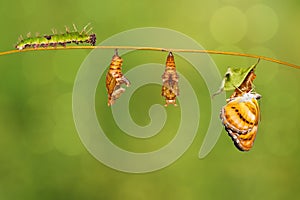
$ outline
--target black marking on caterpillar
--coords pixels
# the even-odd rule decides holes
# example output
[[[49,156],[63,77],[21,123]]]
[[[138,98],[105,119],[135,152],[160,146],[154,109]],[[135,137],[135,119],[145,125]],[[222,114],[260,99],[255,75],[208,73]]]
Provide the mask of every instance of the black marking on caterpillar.
[[[28,48],[49,47],[47,46],[55,47],[58,45],[65,46],[69,43],[77,43],[75,44],[84,43],[88,43],[94,46],[95,46],[96,40],[96,35],[94,34],[88,34],[92,29],[91,27],[87,32],[86,29],[89,25],[89,24],[86,25],[81,32],[78,32],[76,27],[73,23],[74,31],[70,31],[68,27],[66,27],[66,33],[58,34],[57,35],[57,31],[53,30],[52,29],[53,34],[52,35],[48,35],[32,37],[30,33],[27,34],[27,38],[23,39],[21,35],[18,43],[15,47],[20,50],[27,48]]]

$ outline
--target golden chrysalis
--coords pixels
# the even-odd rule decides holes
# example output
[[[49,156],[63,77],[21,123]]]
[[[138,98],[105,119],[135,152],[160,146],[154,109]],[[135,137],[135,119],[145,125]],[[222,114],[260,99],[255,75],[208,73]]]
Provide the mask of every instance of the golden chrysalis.
[[[130,83],[128,79],[123,75],[121,70],[123,60],[118,54],[117,48],[113,57],[108,71],[106,77],[106,85],[108,96],[108,106],[110,106],[114,104],[115,100],[119,98],[124,91],[125,93],[125,88],[122,88],[121,85],[124,84],[128,87],[130,86]]]
[[[175,106],[177,106],[176,101],[176,96],[180,95],[179,94],[178,79],[179,77],[176,71],[176,68],[173,54],[171,53],[173,52],[169,52],[166,62],[166,65],[164,73],[162,76],[163,83],[162,87],[162,91],[161,95],[165,97],[166,104],[164,105],[167,106],[169,105],[167,104],[172,104]]]

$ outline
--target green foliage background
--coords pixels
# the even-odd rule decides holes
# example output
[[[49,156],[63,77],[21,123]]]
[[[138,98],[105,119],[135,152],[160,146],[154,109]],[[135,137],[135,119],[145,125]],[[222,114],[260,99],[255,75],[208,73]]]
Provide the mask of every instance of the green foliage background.
[[[0,199],[140,199],[300,199],[299,187],[300,183],[299,134],[300,102],[300,70],[263,61],[257,67],[256,89],[263,97],[260,101],[262,117],[254,149],[247,153],[242,153],[236,150],[230,139],[224,130],[213,151],[201,161],[197,156],[210,118],[210,112],[206,105],[210,105],[210,97],[201,77],[191,80],[201,102],[201,121],[197,137],[186,153],[172,165],[159,171],[146,174],[129,174],[116,171],[105,166],[92,157],[83,146],[75,129],[72,113],[72,86],[81,63],[88,54],[89,50],[68,50],[62,51],[29,52],[0,56]],[[34,0],[18,1],[0,1],[1,28],[0,51],[13,49],[19,35],[29,32],[50,33],[51,27],[64,31],[64,25],[71,26],[74,22],[79,28],[91,22],[99,42],[115,34],[129,29],[148,26],[170,28],[181,32],[193,38],[207,49],[242,52],[270,56],[300,65],[299,53],[300,39],[299,16],[300,3],[295,0],[282,1],[260,0],[245,1],[237,0],[214,0],[208,1],[184,0],[162,1],[155,0],[101,1],[92,0],[80,1],[40,1]],[[167,143],[173,136],[172,123],[177,128],[179,113],[171,107],[169,112],[174,114],[169,121],[170,131],[165,131],[166,136],[155,142],[143,142],[144,146],[123,136],[113,122],[107,120],[101,122],[110,132],[112,141],[129,150],[144,151],[156,149]],[[139,124],[147,124],[149,120],[147,114],[149,105],[156,103],[164,103],[160,95],[159,86],[151,85],[136,91],[130,106],[133,117]],[[218,55],[212,57],[223,75],[228,66],[247,67],[257,61],[252,59]],[[164,63],[166,54],[157,52],[149,57],[147,53],[137,53],[127,57],[128,66],[132,64],[150,62],[152,58]],[[96,107],[108,112],[105,92],[98,92]],[[177,60],[180,72],[193,79],[193,70],[186,67],[184,61]],[[97,89],[105,91],[103,77]],[[154,96],[152,101],[150,93]]]

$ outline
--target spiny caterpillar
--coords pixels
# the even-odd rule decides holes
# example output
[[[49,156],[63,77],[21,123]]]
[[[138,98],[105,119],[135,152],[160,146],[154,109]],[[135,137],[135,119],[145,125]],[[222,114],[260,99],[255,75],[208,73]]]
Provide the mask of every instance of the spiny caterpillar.
[[[78,32],[76,27],[73,23],[74,31],[70,31],[68,27],[66,27],[66,33],[58,34],[57,35],[56,31],[52,30],[53,34],[51,35],[47,35],[41,36],[31,37],[30,33],[27,34],[27,38],[23,39],[22,35],[21,37],[20,35],[19,42],[15,47],[20,50],[27,48],[34,47],[32,48],[45,47],[49,47],[47,46],[55,47],[58,45],[66,46],[67,43],[72,43],[72,42],[77,44],[82,43],[89,43],[94,46],[95,46],[96,40],[96,35],[94,34],[88,34],[92,29],[91,27],[87,32],[86,29],[89,24],[86,25],[81,32]]]

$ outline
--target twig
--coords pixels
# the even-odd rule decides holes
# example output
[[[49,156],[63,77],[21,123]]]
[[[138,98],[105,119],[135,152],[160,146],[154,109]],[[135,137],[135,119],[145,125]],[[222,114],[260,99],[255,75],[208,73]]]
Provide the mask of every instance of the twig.
[[[28,51],[32,51],[53,50],[59,50],[80,49],[117,49],[138,50],[144,50],[155,51],[174,52],[178,52],[197,53],[202,53],[215,54],[226,55],[237,56],[254,58],[268,61],[284,65],[298,69],[300,69],[300,66],[287,62],[272,58],[268,57],[250,54],[234,52],[221,51],[213,50],[208,50],[186,49],[176,49],[170,48],[150,47],[128,46],[68,46],[66,47],[58,47],[36,48],[29,48],[21,50],[13,50],[2,52],[0,52],[0,56],[6,55],[8,54],[19,53]]]

